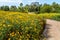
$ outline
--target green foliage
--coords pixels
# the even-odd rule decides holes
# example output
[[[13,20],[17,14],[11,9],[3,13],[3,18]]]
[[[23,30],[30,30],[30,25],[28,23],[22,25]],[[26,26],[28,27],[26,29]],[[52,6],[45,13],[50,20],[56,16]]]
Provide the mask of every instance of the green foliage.
[[[23,5],[23,3],[20,3],[21,8]]]
[[[44,27],[43,21],[42,18],[34,14],[32,15],[32,14],[20,14],[20,13],[15,13],[15,12],[13,13],[8,12],[9,13],[9,15],[7,14],[7,12],[4,12],[4,13],[2,12],[2,16],[0,17],[0,40],[40,40],[41,36],[43,32],[42,30],[43,30],[43,27]],[[5,14],[5,15],[4,15]],[[4,16],[4,17],[3,16]],[[44,20],[45,21],[45,20]]]
[[[52,5],[52,12],[55,13],[60,13],[60,7],[58,3],[53,2]]]
[[[44,14],[37,14],[41,17],[44,17],[46,19],[51,19],[55,20],[60,21],[60,14],[58,13],[48,13],[50,14],[46,13]]]
[[[9,11],[9,6],[1,6],[0,9],[5,11]]]
[[[60,21],[60,15],[55,15],[57,16],[54,16],[50,19],[53,19],[59,21]]]
[[[17,11],[17,7],[15,6],[11,6],[10,9],[10,11]]]
[[[21,4],[17,7],[15,6],[11,6],[9,9],[9,6],[2,6],[1,5],[0,10],[9,11],[13,11],[24,12],[28,13],[29,12],[35,12],[36,14],[43,13],[60,13],[60,5],[58,3],[54,2],[53,1],[52,5],[44,3],[45,4],[39,4],[39,2],[33,2],[29,5],[30,4],[26,4],[24,7],[23,3],[19,3]]]
[[[40,12],[43,13],[50,13],[52,9],[52,7],[50,5],[46,4],[44,4],[41,8]]]
[[[29,5],[27,4],[24,8],[24,12],[28,13],[29,11]]]

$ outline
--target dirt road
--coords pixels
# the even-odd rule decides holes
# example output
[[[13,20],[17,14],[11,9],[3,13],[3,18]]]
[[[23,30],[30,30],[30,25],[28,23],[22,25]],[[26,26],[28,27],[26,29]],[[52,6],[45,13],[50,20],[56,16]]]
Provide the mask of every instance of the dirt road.
[[[47,40],[60,40],[60,22],[58,21],[47,19],[46,24],[47,22],[46,28],[44,32],[45,37],[46,35]]]

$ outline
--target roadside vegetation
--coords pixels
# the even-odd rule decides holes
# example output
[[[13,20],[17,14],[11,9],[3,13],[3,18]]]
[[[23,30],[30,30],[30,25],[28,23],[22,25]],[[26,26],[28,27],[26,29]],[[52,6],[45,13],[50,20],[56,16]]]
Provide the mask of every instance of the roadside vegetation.
[[[46,4],[39,4],[39,2],[32,2],[29,6],[27,3],[24,7],[23,4],[24,3],[19,3],[21,4],[17,7],[14,5],[10,6],[10,7],[6,5],[7,6],[0,6],[0,40],[43,40],[44,39],[45,40],[45,38],[43,34],[43,32],[45,28],[46,23],[46,19],[51,19],[60,21],[60,5],[57,3],[53,2],[52,5],[48,4],[44,3]]]
[[[40,15],[38,16],[45,18],[46,19],[50,19],[60,21],[60,13],[46,13],[42,14],[42,13],[37,15]]]
[[[39,2],[33,2],[29,5],[30,4],[26,4],[25,7],[23,3],[19,3],[21,4],[17,7],[15,5],[7,6],[9,5],[1,6],[0,5],[0,10],[8,11],[21,12],[26,13],[33,12],[37,14],[42,13],[60,13],[60,4],[59,4],[55,2],[54,1],[51,5],[46,3],[42,4],[39,4]]]
[[[43,39],[43,35],[42,37],[43,33],[42,35],[44,27],[44,21],[46,20],[44,20],[39,16],[35,14],[26,14],[25,12],[25,14],[17,12],[10,12],[0,11],[0,40],[38,40]]]
[[[60,21],[60,14],[58,13],[48,13],[50,14],[46,13],[42,14],[43,13],[39,14],[31,14],[18,12],[14,12],[4,11],[0,11],[0,33],[1,31],[0,35],[1,33],[0,38],[2,40],[6,39],[7,40],[7,39],[10,40],[24,40],[22,39],[27,40],[31,40],[29,39],[33,40],[31,39],[36,40],[42,39],[41,40],[43,39],[46,40],[46,39],[43,34],[44,29],[46,24],[46,19],[52,19]]]

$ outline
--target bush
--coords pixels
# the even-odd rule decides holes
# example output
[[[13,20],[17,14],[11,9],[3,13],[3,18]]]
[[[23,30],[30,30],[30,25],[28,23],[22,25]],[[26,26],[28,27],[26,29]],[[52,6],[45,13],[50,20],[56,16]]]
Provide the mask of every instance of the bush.
[[[44,18],[47,19],[51,19],[58,20],[59,22],[60,18],[60,14],[58,13],[48,13],[50,14],[46,13],[44,14],[38,14],[39,16]]]
[[[42,18],[34,14],[33,15],[31,14],[24,14],[16,13],[18,14],[14,13],[11,13],[11,15],[8,11],[9,15],[8,15],[6,11],[5,14],[6,12],[5,16],[3,12],[2,14],[3,14],[0,18],[0,40],[39,40],[40,39],[43,32],[43,30],[42,32],[44,25],[43,26],[44,23],[42,22],[46,20],[42,20]],[[3,18],[3,16],[4,16],[4,17]]]
[[[53,19],[59,21],[60,21],[60,15],[55,15],[57,16],[54,16],[50,19]]]

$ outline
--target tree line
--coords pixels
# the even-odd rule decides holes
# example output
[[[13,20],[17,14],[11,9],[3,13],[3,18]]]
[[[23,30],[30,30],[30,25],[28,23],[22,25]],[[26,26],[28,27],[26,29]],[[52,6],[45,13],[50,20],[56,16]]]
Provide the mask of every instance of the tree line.
[[[17,7],[15,5],[9,6],[11,7],[7,6],[0,6],[0,10],[9,11],[13,11],[16,12],[14,11],[21,12],[28,12],[26,13],[30,12],[41,13],[60,13],[60,4],[56,3],[57,2],[53,2],[52,4],[43,3],[45,4],[39,4],[39,2],[33,2],[29,5],[30,4],[25,4],[27,5],[23,6],[23,3],[19,3],[21,4]]]

